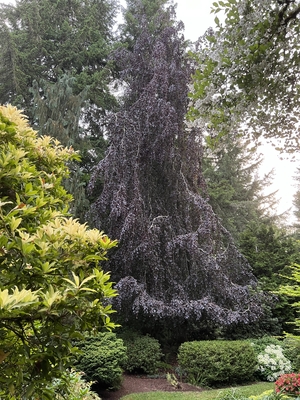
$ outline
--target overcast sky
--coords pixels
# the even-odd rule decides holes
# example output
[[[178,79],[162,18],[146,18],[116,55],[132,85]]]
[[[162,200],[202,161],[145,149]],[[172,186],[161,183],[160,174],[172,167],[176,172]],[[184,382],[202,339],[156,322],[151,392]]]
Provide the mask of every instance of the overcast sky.
[[[273,186],[268,190],[273,191],[278,189],[279,192],[277,197],[281,199],[279,203],[279,212],[282,212],[292,207],[292,197],[295,190],[293,176],[295,175],[296,163],[292,163],[288,160],[281,160],[279,155],[270,145],[261,149],[264,154],[264,159],[263,171],[269,171],[274,167],[276,175]],[[182,20],[185,26],[185,38],[195,41],[205,32],[207,28],[214,25],[214,15],[210,13],[211,6],[214,0],[174,0],[177,5],[177,16],[179,20]],[[10,3],[14,4],[14,0],[0,0],[1,3]],[[121,0],[121,3],[126,4],[125,0]]]

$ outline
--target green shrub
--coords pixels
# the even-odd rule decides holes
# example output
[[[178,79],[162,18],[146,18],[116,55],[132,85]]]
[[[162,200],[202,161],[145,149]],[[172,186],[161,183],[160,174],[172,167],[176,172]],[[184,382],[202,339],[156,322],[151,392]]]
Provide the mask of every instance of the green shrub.
[[[291,361],[292,365],[292,369],[295,373],[300,371],[300,338],[294,337],[287,337],[283,342],[283,348],[285,356]]]
[[[86,336],[85,340],[76,342],[76,346],[81,350],[81,354],[78,355],[74,363],[75,367],[78,371],[83,371],[87,380],[96,382],[99,387],[106,389],[117,389],[121,386],[123,369],[120,367],[126,360],[126,347],[125,347],[122,339],[117,338],[115,333],[110,332],[106,332],[91,336]]]
[[[102,270],[100,262],[106,260],[108,250],[116,246],[116,241],[111,241],[104,233],[89,227],[70,217],[70,207],[72,198],[62,186],[62,182],[69,174],[67,166],[79,158],[73,149],[62,147],[56,139],[40,135],[30,127],[25,117],[13,106],[0,106],[0,309],[0,399],[10,398],[12,392],[17,399],[40,399],[50,395],[44,392],[46,387],[53,379],[62,377],[73,355],[72,340],[84,330],[93,330],[95,326],[113,328],[114,324],[110,320],[109,316],[113,311],[109,299],[117,295],[109,279],[109,275]]]
[[[202,386],[207,385],[230,383],[234,382],[237,383],[250,381],[253,377],[257,364],[255,352],[249,342],[245,341],[223,341],[201,341],[185,342],[180,346],[178,354],[178,361],[181,368],[186,371],[188,382]]]
[[[162,357],[161,347],[159,341],[149,336],[138,336],[140,337],[135,337],[131,340],[127,339],[125,343],[127,348],[127,361],[123,365],[124,369],[129,372],[136,373],[141,373],[152,374],[156,372],[158,367],[158,364]]]

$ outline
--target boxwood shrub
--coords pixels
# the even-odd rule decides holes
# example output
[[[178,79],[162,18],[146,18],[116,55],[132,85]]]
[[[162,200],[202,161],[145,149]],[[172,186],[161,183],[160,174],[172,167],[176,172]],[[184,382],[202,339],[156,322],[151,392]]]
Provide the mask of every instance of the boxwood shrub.
[[[256,369],[257,363],[256,355],[250,343],[246,341],[232,341],[216,340],[214,341],[201,341],[185,342],[179,347],[178,356],[178,361],[180,368],[186,372],[188,382],[201,386],[209,386],[218,384],[239,383],[250,381],[252,380]]]
[[[157,370],[158,364],[162,357],[161,347],[159,341],[152,337],[147,335],[145,336],[135,336],[131,339],[127,338],[125,342],[127,349],[127,359],[123,366],[127,372],[136,373],[154,374]]]

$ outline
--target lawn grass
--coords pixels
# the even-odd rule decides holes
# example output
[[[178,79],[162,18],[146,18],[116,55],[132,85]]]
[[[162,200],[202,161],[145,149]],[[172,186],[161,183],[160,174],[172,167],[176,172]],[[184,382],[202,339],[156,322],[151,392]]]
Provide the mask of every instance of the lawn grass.
[[[131,394],[124,396],[120,400],[183,400],[208,400],[217,399],[221,392],[232,390],[229,388],[224,389],[215,389],[205,390],[202,392],[176,392],[152,392]],[[267,390],[274,389],[274,382],[262,382],[249,385],[236,387],[235,390],[247,397],[253,395],[257,395]]]

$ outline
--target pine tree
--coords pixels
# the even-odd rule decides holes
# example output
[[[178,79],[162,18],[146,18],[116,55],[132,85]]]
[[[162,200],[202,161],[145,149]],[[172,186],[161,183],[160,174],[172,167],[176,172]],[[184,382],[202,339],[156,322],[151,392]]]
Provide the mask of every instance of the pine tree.
[[[197,129],[187,127],[184,122],[188,103],[188,87],[191,71],[184,53],[184,39],[180,32],[181,24],[170,23],[174,8],[159,12],[156,32],[150,30],[146,16],[140,19],[140,34],[131,50],[121,50],[115,54],[126,88],[122,109],[112,117],[108,132],[110,144],[106,156],[96,169],[89,186],[91,191],[100,185],[103,189],[92,207],[91,217],[96,226],[107,231],[110,236],[119,240],[119,246],[106,265],[117,285],[119,295],[115,305],[124,319],[131,322],[138,321],[139,326],[155,333],[156,325],[173,327],[173,337],[183,334],[186,338],[189,330],[203,331],[210,326],[243,324],[257,319],[262,315],[261,298],[248,287],[255,288],[256,282],[246,261],[237,250],[231,236],[222,226],[204,197],[199,194],[199,188],[205,196],[205,186],[201,170],[202,151],[201,147],[202,135]]]
[[[0,88],[0,103],[13,102],[30,111],[32,97],[30,89],[34,80],[38,82],[42,79],[48,82],[56,83],[62,75],[67,73],[76,78],[74,84],[75,94],[79,93],[88,86],[88,98],[92,106],[88,111],[94,115],[93,108],[102,113],[115,103],[108,88],[111,77],[108,60],[113,38],[112,31],[116,9],[116,2],[112,0],[63,0],[56,2],[45,0],[18,0],[15,6],[1,4],[0,15],[0,44],[1,48],[0,65],[0,79],[3,84]]]
[[[49,135],[54,134],[53,137],[59,139],[62,144],[66,146],[78,147],[81,140],[80,135],[79,121],[81,108],[83,107],[87,96],[88,88],[86,87],[83,91],[76,95],[74,93],[74,88],[75,78],[65,73],[56,82],[51,84],[44,80],[40,80],[39,84],[34,80],[32,89],[34,108],[34,119],[39,129],[40,135]]]
[[[73,92],[75,78],[66,74],[60,78],[56,83],[49,83],[45,81],[40,81],[40,86],[35,80],[33,84],[32,90],[34,106],[34,118],[39,129],[39,134],[43,136],[46,135],[54,137],[60,141],[65,146],[70,146],[74,149],[83,153],[86,147],[90,148],[88,140],[81,131],[79,125],[80,114],[86,98],[88,90],[88,87],[76,96]],[[88,209],[89,203],[85,194],[85,177],[81,163],[73,161],[68,164],[70,171],[70,176],[64,180],[64,185],[67,191],[73,195],[73,201],[70,209],[73,215],[79,217],[84,223],[84,216]]]
[[[123,9],[124,23],[119,26],[120,31],[120,35],[121,41],[126,43],[128,49],[133,50],[134,45],[138,37],[140,36],[142,27],[140,23],[140,18],[147,18],[147,27],[150,33],[155,33],[159,27],[157,24],[161,24],[166,25],[167,21],[160,18],[162,8],[165,9],[170,2],[169,0],[127,0],[127,7]],[[172,18],[168,23],[171,27],[172,23],[172,19],[175,20],[175,13],[173,13]],[[169,8],[169,13],[171,10]]]
[[[259,175],[259,169],[263,160],[254,147],[250,148],[251,141],[243,141],[234,135],[229,135],[220,139],[216,147],[212,148],[206,145],[203,160],[203,171],[207,184],[207,188],[210,200],[209,201],[217,215],[221,218],[223,225],[229,230],[237,241],[239,236],[246,228],[249,223],[257,222],[262,218],[275,219],[275,214],[274,207],[276,203],[275,192],[268,194],[265,193],[266,188],[271,184],[273,170],[261,177]]]
[[[279,227],[267,220],[262,220],[259,222],[254,222],[248,225],[247,229],[240,235],[240,248],[242,253],[247,259],[253,268],[253,272],[258,279],[263,290],[277,293],[281,284],[289,284],[289,280],[283,277],[289,275],[289,266],[299,261],[299,243],[283,228]],[[291,305],[295,300],[289,301],[286,296],[280,295],[272,312],[273,317],[277,318],[277,327],[270,326],[271,330],[269,331],[280,335],[285,331],[290,332],[294,329],[291,323],[295,317],[295,313]]]
[[[80,167],[76,164],[69,166],[72,172],[69,181],[65,182],[67,189],[73,194],[74,200],[72,211],[77,216],[82,218],[88,206],[85,190],[86,182],[93,167],[103,156],[106,146],[104,135],[107,111],[113,108],[116,103],[107,86],[112,78],[112,71],[109,65],[108,58],[112,44],[112,29],[116,7],[116,0],[62,0],[58,2],[43,0],[18,0],[15,6],[0,6],[0,103],[10,102],[25,110],[31,121],[41,134],[48,134],[58,139],[64,145],[72,145],[76,150],[80,149],[84,163]]]
[[[10,102],[25,110],[33,122],[32,95],[31,89],[35,80],[40,90],[45,83],[56,83],[66,74],[75,78],[73,82],[73,94],[77,95],[88,88],[87,95],[88,102],[80,115],[85,121],[85,128],[86,134],[99,136],[103,134],[105,116],[107,111],[115,106],[115,99],[110,93],[108,85],[113,77],[108,58],[113,42],[112,30],[117,3],[113,0],[100,0],[96,1],[88,0],[64,0],[57,2],[50,2],[46,0],[18,0],[15,6],[2,5],[0,12],[0,45],[1,49],[0,58],[0,103]]]
[[[268,195],[264,193],[271,182],[272,172],[260,178],[257,173],[262,161],[261,155],[257,154],[252,142],[243,140],[233,135],[228,135],[219,139],[218,144],[212,149],[207,146],[204,158],[203,168],[211,204],[214,210],[221,219],[225,227],[231,232],[239,246],[240,250],[249,262],[253,270],[254,275],[258,278],[260,286],[265,292],[272,292],[277,291],[282,280],[278,275],[283,272],[285,267],[296,260],[296,242],[289,236],[285,230],[276,226],[281,218],[275,214],[273,206],[277,203],[274,197],[276,192]],[[276,334],[281,335],[283,330],[290,331],[289,322],[294,320],[294,313],[286,297],[280,296],[274,306],[269,309],[269,314],[265,316],[264,323],[257,326],[253,323],[251,331],[243,329],[228,330],[227,334],[232,338],[250,335]]]

